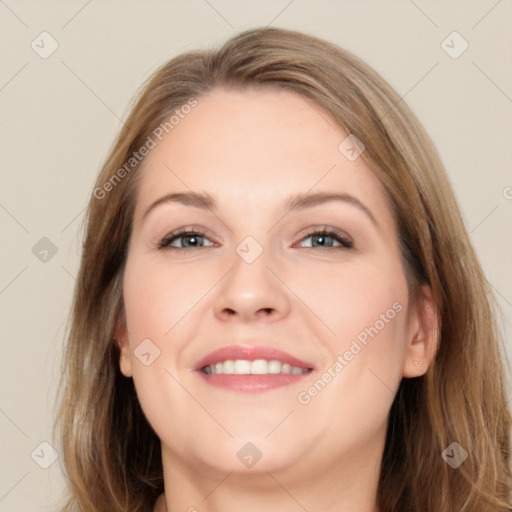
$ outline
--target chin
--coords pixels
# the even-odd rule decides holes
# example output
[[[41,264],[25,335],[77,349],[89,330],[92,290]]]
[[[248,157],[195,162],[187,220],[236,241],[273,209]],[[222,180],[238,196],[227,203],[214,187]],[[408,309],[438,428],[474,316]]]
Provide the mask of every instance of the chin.
[[[195,445],[194,456],[197,466],[203,466],[224,473],[233,473],[242,475],[276,473],[286,470],[297,465],[304,456],[304,440],[296,442],[283,443],[281,439],[264,438],[267,434],[258,436],[254,435],[242,436],[226,439],[221,443],[218,438],[212,439],[209,447]]]

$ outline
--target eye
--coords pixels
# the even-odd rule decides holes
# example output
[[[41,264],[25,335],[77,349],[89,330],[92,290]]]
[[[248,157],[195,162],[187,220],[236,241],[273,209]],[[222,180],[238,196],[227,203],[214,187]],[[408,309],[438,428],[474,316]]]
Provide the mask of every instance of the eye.
[[[308,248],[321,249],[325,248],[344,249],[351,249],[354,245],[347,235],[340,231],[330,228],[324,228],[320,230],[316,229],[312,231],[304,238],[301,240],[311,239],[312,241],[310,246],[305,246]],[[335,245],[336,242],[339,245]]]
[[[185,250],[191,248],[199,248],[213,245],[213,243],[209,245],[202,245],[205,240],[209,240],[202,232],[194,230],[183,230],[178,232],[169,234],[157,244],[159,249]],[[175,245],[177,241],[179,245]]]
[[[209,240],[202,231],[191,229],[186,229],[168,235],[158,243],[158,249],[183,250],[213,246],[213,243],[205,245],[205,240]],[[311,245],[302,247],[306,248],[321,249],[327,248],[340,249],[350,249],[354,246],[352,240],[344,233],[335,229],[329,228],[313,229],[303,240],[312,239]]]

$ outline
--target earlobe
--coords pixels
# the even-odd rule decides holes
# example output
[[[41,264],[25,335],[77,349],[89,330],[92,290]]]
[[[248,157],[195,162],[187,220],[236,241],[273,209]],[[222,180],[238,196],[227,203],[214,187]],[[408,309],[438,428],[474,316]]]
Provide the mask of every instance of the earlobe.
[[[430,287],[424,284],[421,296],[414,307],[414,311],[410,321],[410,331],[406,342],[403,375],[406,379],[424,375],[434,360],[437,352],[439,340],[439,314]]]
[[[118,323],[116,330],[116,342],[119,348],[120,360],[119,359],[120,369],[121,373],[126,377],[132,377],[132,372],[131,351],[129,342],[128,337],[126,324],[125,320],[121,318]]]

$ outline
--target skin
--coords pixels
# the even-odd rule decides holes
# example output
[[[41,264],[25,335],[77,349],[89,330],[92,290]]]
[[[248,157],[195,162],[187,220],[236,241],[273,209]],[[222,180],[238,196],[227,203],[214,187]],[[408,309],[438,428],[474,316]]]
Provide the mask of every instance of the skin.
[[[361,157],[351,162],[337,148],[348,135],[321,109],[292,92],[265,89],[227,90],[218,88],[198,99],[198,105],[150,152],[143,165],[123,286],[126,320],[119,324],[120,368],[125,377],[133,378],[144,413],[162,442],[165,489],[154,510],[242,511],[376,511],[376,494],[389,410],[401,379],[424,375],[435,354],[437,319],[429,288],[424,285],[422,301],[410,303],[394,222],[383,189]],[[267,392],[248,394],[209,386],[193,369],[198,360],[217,348],[237,343],[272,345],[314,365],[314,371],[298,383]],[[299,402],[297,396],[318,380],[366,327],[372,326],[397,302],[403,307],[307,405]],[[360,208],[348,203],[330,202],[284,215],[284,203],[290,194],[338,190],[356,197],[373,213],[377,226]],[[170,192],[209,192],[219,203],[215,212],[175,203],[162,204],[142,218],[151,203]],[[177,239],[173,245],[187,247],[180,252],[156,247],[170,232],[191,226],[206,234],[201,240]],[[309,228],[336,227],[353,240],[354,248],[341,248],[331,237],[325,246],[308,232]],[[263,247],[263,253],[249,265],[235,249],[249,235]],[[133,353],[142,340],[150,338],[161,354],[147,367]],[[251,469],[242,464],[236,454],[248,441],[254,444],[263,456]]]

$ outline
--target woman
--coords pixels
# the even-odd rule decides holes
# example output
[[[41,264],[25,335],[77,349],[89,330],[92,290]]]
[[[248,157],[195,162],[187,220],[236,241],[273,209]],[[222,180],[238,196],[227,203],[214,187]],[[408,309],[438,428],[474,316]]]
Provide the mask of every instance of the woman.
[[[372,69],[348,52],[316,38],[281,29],[257,29],[237,35],[218,50],[182,54],[160,68],[143,88],[98,178],[88,210],[87,228],[65,355],[60,408],[56,419],[70,492],[65,511],[285,510],[416,511],[510,511],[510,421],[492,295],[472,248],[449,183],[433,144],[404,102]]]

